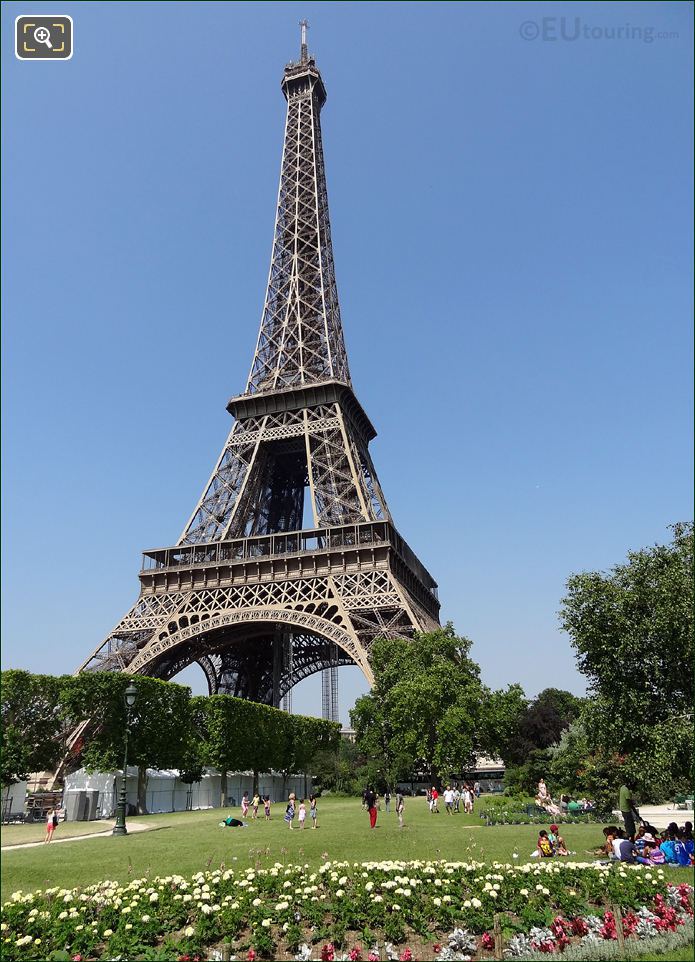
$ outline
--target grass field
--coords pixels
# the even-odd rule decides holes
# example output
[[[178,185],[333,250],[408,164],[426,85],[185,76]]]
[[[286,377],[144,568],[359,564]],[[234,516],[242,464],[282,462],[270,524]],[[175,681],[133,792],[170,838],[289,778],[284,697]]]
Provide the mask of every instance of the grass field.
[[[276,860],[317,866],[326,859],[356,861],[382,859],[467,859],[512,862],[515,854],[524,862],[535,848],[538,826],[484,826],[478,816],[429,814],[424,798],[406,799],[405,826],[401,831],[395,813],[380,812],[376,830],[370,832],[368,818],[358,799],[320,799],[319,828],[289,831],[283,820],[283,806],[275,805],[272,822],[254,821],[245,829],[221,828],[218,824],[224,814],[239,814],[238,810],[215,810],[147,816],[129,819],[131,827],[147,826],[148,831],[134,831],[125,838],[102,837],[3,852],[2,860],[2,898],[17,889],[28,890],[56,885],[73,887],[108,879],[122,881],[130,878],[178,873],[184,875],[219,866],[272,865]],[[599,824],[563,826],[563,835],[577,859],[589,859],[591,850],[603,841]],[[44,838],[42,826],[7,826],[2,833],[2,846]],[[85,828],[106,829],[106,823],[68,823],[58,827],[56,838],[64,837],[70,830],[85,834]],[[692,882],[692,872],[673,869],[674,879]]]

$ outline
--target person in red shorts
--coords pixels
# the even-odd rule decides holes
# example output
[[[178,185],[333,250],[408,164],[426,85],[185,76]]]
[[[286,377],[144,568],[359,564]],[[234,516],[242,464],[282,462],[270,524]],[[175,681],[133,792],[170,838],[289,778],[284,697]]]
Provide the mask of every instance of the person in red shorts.
[[[373,829],[376,827],[377,817],[377,806],[376,808],[377,797],[374,789],[370,786],[365,793],[364,800],[369,814],[370,824],[370,828]]]

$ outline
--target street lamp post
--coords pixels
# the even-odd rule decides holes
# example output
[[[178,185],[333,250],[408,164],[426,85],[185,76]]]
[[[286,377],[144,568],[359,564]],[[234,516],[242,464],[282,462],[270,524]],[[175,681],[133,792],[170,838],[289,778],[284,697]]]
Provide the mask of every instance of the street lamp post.
[[[131,717],[131,712],[136,700],[137,692],[135,685],[132,682],[126,689],[124,697],[126,709],[125,738],[123,773],[122,777],[118,803],[116,821],[112,833],[115,836],[123,836],[127,835],[126,820],[126,789],[127,767],[128,736]]]

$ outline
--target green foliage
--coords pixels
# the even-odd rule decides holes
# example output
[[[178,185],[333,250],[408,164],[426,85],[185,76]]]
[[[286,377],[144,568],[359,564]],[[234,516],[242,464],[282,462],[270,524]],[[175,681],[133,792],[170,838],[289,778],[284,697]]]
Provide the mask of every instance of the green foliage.
[[[5,786],[24,778],[31,772],[52,769],[60,758],[66,732],[60,712],[59,695],[64,679],[54,676],[33,674],[19,670],[7,670],[1,674],[2,701],[1,706],[2,734],[2,784]]]
[[[512,733],[502,751],[502,757],[509,768],[524,767],[528,761],[530,754],[550,747],[558,742],[562,733],[580,713],[584,701],[568,691],[549,688],[540,692],[536,698],[527,703],[523,711],[517,717],[516,729]],[[530,790],[531,784],[524,782],[525,789]]]
[[[575,779],[570,783],[615,805],[617,787],[627,778],[642,801],[662,801],[690,786],[693,768],[692,730],[693,702],[692,616],[693,606],[693,524],[674,524],[672,543],[629,553],[626,564],[615,566],[609,573],[591,572],[570,576],[559,616],[576,649],[579,669],[587,676],[593,698],[581,714],[581,730],[554,755],[553,769]]]
[[[481,725],[485,734],[487,755],[502,758],[506,763],[509,759],[510,749],[518,735],[520,721],[526,711],[528,703],[521,685],[512,683],[507,689],[489,692],[481,707]]]
[[[392,784],[416,767],[426,772],[433,782],[465,767],[471,762],[478,745],[483,695],[478,666],[469,656],[471,641],[456,635],[452,624],[433,632],[417,634],[413,640],[395,639],[377,639],[369,656],[376,681],[371,692],[359,699],[350,715],[359,747],[367,756],[379,759],[384,778]]]
[[[144,767],[178,767],[186,753],[189,722],[190,688],[148,677],[106,672],[84,672],[76,676],[63,678],[60,697],[63,714],[73,727],[85,721],[90,724],[84,737],[82,763],[88,771],[108,771],[122,767],[126,721],[125,690],[132,682],[137,690],[137,699],[131,714],[128,745],[128,764]]]
[[[256,771],[308,772],[317,752],[334,752],[340,739],[338,724],[321,719],[289,714],[271,707],[226,695],[191,698],[191,714],[195,748],[194,753],[206,764],[224,772],[249,770]]]

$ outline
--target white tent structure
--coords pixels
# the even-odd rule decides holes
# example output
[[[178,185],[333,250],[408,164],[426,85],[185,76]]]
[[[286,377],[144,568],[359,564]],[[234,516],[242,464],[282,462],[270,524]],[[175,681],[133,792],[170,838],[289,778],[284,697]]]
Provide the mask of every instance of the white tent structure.
[[[24,817],[26,793],[27,793],[27,781],[20,781],[7,786],[2,791],[2,821],[5,822]]]
[[[147,811],[152,814],[176,811],[197,810],[221,807],[221,775],[213,769],[206,769],[200,782],[187,784],[180,781],[178,769],[166,770],[147,769],[146,798]],[[63,805],[69,819],[107,818],[115,815],[120,787],[120,772],[88,774],[83,768],[65,776]],[[275,804],[282,804],[292,791],[299,797],[304,794],[304,776],[290,776],[286,779],[276,773],[259,774],[258,788],[261,796],[268,795]],[[227,805],[238,806],[245,791],[253,797],[253,772],[228,773],[227,782]],[[137,802],[137,767],[128,767],[126,783],[128,805],[134,807]],[[81,804],[81,799],[93,799],[93,804]],[[307,779],[307,790],[311,792],[311,780]]]

